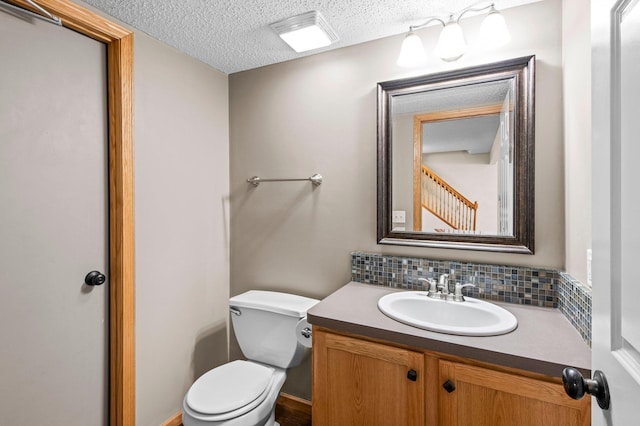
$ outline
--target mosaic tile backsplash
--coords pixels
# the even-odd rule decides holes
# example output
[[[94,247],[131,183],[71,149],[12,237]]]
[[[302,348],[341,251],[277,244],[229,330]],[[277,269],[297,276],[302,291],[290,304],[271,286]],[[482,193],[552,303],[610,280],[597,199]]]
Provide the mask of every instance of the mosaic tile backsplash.
[[[427,290],[428,284],[418,278],[433,279],[437,281],[441,274],[449,274],[451,282],[472,283],[477,287],[465,287],[462,292],[467,296],[494,301],[520,304],[551,308],[559,308],[589,345],[591,344],[591,290],[567,274],[555,270],[526,267],[470,263],[455,261],[414,258],[357,252],[353,252],[351,256],[352,281],[410,290]]]
[[[591,289],[564,272],[560,272],[559,277],[558,296],[559,308],[581,335],[585,341],[591,344],[592,296]]]

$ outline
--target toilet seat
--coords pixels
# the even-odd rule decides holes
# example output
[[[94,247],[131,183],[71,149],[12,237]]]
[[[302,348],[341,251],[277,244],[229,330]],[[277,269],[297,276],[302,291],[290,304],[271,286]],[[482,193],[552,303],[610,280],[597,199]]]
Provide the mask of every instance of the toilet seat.
[[[206,373],[198,379],[190,389],[185,397],[185,408],[193,418],[205,421],[221,421],[240,416],[252,410],[263,402],[268,395],[273,385],[275,369],[258,363],[238,360],[225,364]]]

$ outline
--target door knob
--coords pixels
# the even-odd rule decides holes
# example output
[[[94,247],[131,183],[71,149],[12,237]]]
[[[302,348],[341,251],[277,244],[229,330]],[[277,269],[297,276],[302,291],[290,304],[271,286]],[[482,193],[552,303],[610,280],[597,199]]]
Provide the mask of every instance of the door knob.
[[[106,281],[106,279],[105,275],[97,271],[91,271],[86,275],[85,280],[84,279],[85,284],[92,286],[101,285]]]
[[[565,391],[571,398],[579,400],[587,393],[595,397],[600,408],[608,411],[610,404],[610,394],[606,378],[603,372],[599,370],[594,371],[593,379],[585,379],[577,369],[569,367],[563,370],[562,379]]]

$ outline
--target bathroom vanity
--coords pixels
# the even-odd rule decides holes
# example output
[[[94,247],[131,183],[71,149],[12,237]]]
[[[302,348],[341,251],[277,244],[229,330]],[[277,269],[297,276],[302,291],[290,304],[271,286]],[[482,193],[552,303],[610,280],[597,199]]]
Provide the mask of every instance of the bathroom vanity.
[[[484,337],[457,336],[427,331],[400,323],[382,314],[376,305],[380,297],[399,290],[352,282],[338,290],[308,312],[308,321],[313,324],[313,426],[345,424],[390,425],[590,425],[590,397],[575,401],[565,394],[560,377],[563,367],[572,366],[589,376],[590,350],[570,324],[558,310],[500,303],[518,318],[518,328],[508,334]]]

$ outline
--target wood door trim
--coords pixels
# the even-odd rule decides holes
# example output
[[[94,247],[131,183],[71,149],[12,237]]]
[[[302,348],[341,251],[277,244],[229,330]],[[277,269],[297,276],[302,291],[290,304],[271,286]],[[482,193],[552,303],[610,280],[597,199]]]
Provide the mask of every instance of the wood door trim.
[[[180,410],[180,411],[170,418],[161,424],[161,426],[183,426],[182,419],[182,410]]]
[[[133,32],[67,0],[37,0],[38,4],[54,15],[61,18],[64,26],[107,45],[108,81],[109,178],[110,264],[110,321],[110,394],[110,426],[135,426],[135,350],[134,329],[135,309],[134,290],[134,191],[133,173],[134,169],[133,154]],[[9,0],[14,4],[33,11],[29,4],[21,0]]]

